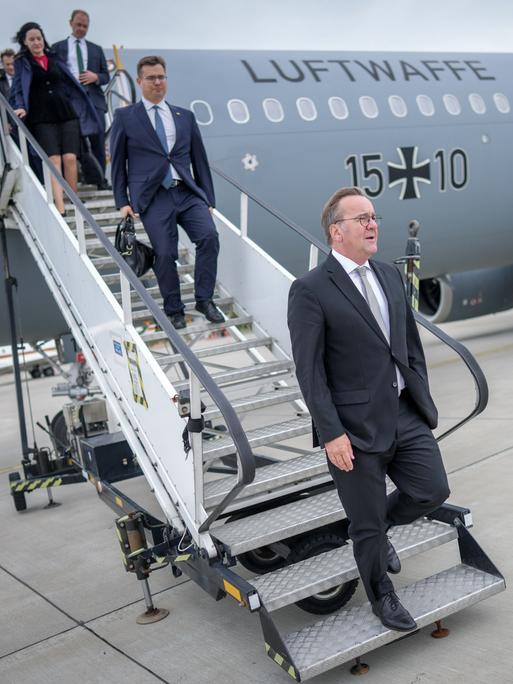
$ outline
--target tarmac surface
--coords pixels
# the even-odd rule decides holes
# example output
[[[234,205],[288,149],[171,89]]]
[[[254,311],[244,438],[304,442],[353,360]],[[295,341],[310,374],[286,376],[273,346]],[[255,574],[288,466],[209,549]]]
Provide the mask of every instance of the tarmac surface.
[[[27,496],[28,510],[16,513],[9,492],[7,473],[17,468],[21,457],[12,374],[0,376],[0,607],[0,684],[137,683],[201,684],[215,682],[226,684],[280,684],[291,679],[265,655],[259,620],[230,600],[215,601],[185,577],[175,581],[167,567],[151,575],[150,582],[156,606],[169,609],[169,617],[155,624],[140,626],[134,620],[144,609],[141,589],[133,575],[124,572],[115,531],[115,514],[99,500],[92,485],[85,483],[54,489],[54,498],[62,505],[46,510],[47,494],[40,490]],[[489,384],[491,401],[483,414],[441,443],[452,492],[450,502],[472,509],[475,537],[508,580],[513,572],[512,536],[513,440],[513,311],[447,325],[443,328],[469,347],[483,368]],[[364,656],[371,669],[364,679],[365,684],[481,684],[508,684],[513,682],[513,597],[508,590],[443,620],[451,635],[443,640],[432,639],[429,628]],[[439,406],[442,428],[452,424],[473,405],[473,385],[457,361],[427,340],[426,349],[431,369],[431,384]],[[397,584],[405,584],[454,564],[459,557],[454,543],[406,560]],[[62,397],[52,398],[50,390],[57,378],[28,380],[34,422],[56,413],[64,402]],[[342,684],[354,681],[347,664],[311,680],[316,684]],[[123,489],[146,506],[156,508],[144,479],[127,482]],[[279,627],[296,626],[299,610],[293,606],[281,611]],[[48,443],[44,434],[36,428],[37,444]],[[360,588],[351,602],[366,600]],[[302,613],[305,623],[313,617]]]

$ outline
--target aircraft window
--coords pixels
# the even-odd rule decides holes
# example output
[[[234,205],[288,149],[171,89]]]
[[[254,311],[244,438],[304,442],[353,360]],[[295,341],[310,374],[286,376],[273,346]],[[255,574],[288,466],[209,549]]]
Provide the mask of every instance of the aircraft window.
[[[284,113],[282,105],[280,101],[276,99],[272,98],[268,98],[263,100],[263,106],[264,112],[267,118],[272,122],[279,122],[283,121],[284,117]]]
[[[443,97],[443,101],[446,109],[449,114],[454,115],[459,115],[461,112],[461,107],[458,99],[455,95],[449,94],[445,94]]]
[[[486,114],[486,105],[483,98],[480,94],[475,93],[471,93],[468,97],[469,97],[469,101],[472,109],[476,114]]]
[[[213,120],[213,115],[212,110],[209,104],[202,100],[195,100],[189,105],[194,114],[198,124],[203,125],[210,125]]]
[[[511,111],[510,104],[507,96],[502,93],[495,93],[493,96],[494,102],[497,109],[501,113],[506,114]]]
[[[348,109],[346,103],[342,98],[338,97],[330,97],[328,101],[330,111],[334,118],[341,120],[346,119],[349,114]]]
[[[430,96],[426,95],[418,95],[416,99],[419,110],[424,116],[433,116],[435,112],[434,104]]]
[[[302,118],[307,121],[314,121],[317,117],[317,111],[314,102],[309,98],[301,97],[297,99],[296,103],[298,111],[301,117]]]
[[[237,99],[231,99],[228,103],[228,109],[230,116],[234,122],[240,124],[244,124],[248,122],[250,118],[249,110],[245,102],[241,100]]]
[[[376,102],[374,98],[370,96],[363,96],[359,98],[360,107],[363,114],[368,118],[375,118],[379,115],[379,110]]]
[[[405,117],[408,112],[406,104],[402,97],[395,95],[393,95],[388,98],[389,105],[392,112],[395,116],[400,117]]]

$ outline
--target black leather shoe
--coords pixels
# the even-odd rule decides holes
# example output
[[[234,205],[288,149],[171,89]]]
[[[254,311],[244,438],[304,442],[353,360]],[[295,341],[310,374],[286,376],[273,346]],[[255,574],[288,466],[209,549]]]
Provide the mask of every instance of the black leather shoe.
[[[105,178],[102,182],[97,185],[97,189],[100,190],[112,190],[112,187],[106,179]]]
[[[384,626],[390,629],[398,631],[410,631],[417,628],[417,624],[410,614],[400,602],[395,592],[390,591],[378,599],[372,606],[372,611],[380,620]]]
[[[401,571],[401,563],[399,558],[392,544],[387,537],[387,569],[389,573],[396,574]]]
[[[168,317],[174,328],[178,330],[186,328],[186,320],[184,314],[181,312],[173,314],[168,314]]]
[[[225,318],[221,312],[214,304],[212,300],[203,301],[197,302],[195,308],[207,318],[207,320],[213,323],[220,323],[224,322]]]

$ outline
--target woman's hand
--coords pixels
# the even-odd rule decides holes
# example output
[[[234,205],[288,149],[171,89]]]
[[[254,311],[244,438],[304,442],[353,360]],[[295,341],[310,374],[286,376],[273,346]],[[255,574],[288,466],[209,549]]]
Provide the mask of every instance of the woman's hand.
[[[20,118],[25,118],[27,113],[25,109],[21,108],[14,110],[16,115]]]

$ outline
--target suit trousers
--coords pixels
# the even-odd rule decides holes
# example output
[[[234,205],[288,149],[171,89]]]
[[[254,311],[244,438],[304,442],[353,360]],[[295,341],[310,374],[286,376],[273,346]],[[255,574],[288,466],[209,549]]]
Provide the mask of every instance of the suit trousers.
[[[353,448],[354,458],[352,471],[346,472],[336,467],[328,460],[328,466],[349,521],[349,535],[353,544],[353,552],[366,593],[372,603],[388,592],[393,590],[393,585],[387,574],[386,532],[391,526],[408,524],[438,508],[450,494],[446,474],[438,446],[429,428],[418,413],[406,388],[399,397],[399,411],[395,441],[385,453],[366,453]],[[386,474],[398,488],[387,496],[385,478]]]
[[[98,134],[90,136],[91,150],[93,154],[98,161],[105,175],[106,158],[105,160],[105,111],[96,107],[96,111],[100,124],[100,130]]]
[[[179,279],[176,263],[178,256],[178,222],[196,247],[194,281],[196,301],[204,301],[212,299],[217,275],[217,258],[219,251],[219,241],[218,234],[206,203],[186,187],[184,183],[180,183],[177,187],[168,189],[160,187],[147,209],[139,215],[155,252],[154,269],[163,299],[165,313],[169,315],[184,311],[184,306],[181,300]]]

